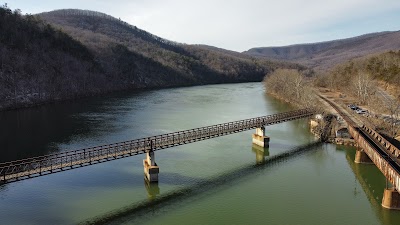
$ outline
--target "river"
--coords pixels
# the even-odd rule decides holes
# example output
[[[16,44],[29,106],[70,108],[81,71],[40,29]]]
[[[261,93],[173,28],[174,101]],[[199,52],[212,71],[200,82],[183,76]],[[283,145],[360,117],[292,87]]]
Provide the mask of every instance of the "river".
[[[277,160],[272,160],[276,156],[313,142],[315,138],[308,132],[307,120],[303,119],[266,127],[266,134],[271,137],[270,148],[264,151],[250,143],[253,130],[176,147],[156,152],[156,162],[160,167],[159,184],[147,186],[143,178],[143,155],[135,156],[0,186],[0,224],[77,224],[81,223],[138,224],[341,224],[400,224],[400,212],[387,210],[380,206],[385,179],[375,166],[354,164],[355,148],[324,144],[311,147],[307,151]],[[289,105],[266,95],[261,83],[246,83],[200,86],[115,94],[105,97],[98,97],[0,113],[0,161],[4,161],[116,142],[265,115],[292,110]]]

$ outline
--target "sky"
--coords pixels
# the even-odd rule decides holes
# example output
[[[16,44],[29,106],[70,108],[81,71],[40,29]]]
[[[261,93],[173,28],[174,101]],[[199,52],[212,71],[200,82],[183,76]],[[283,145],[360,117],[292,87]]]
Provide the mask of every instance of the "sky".
[[[241,52],[254,47],[266,47],[318,42],[346,38],[374,32],[400,30],[400,0],[111,0],[10,0],[6,1],[0,0],[1,5],[7,4],[10,9],[21,9],[23,14],[28,13],[32,14],[65,8],[84,9],[102,12],[120,19],[156,35],[169,40],[189,44],[204,44]]]

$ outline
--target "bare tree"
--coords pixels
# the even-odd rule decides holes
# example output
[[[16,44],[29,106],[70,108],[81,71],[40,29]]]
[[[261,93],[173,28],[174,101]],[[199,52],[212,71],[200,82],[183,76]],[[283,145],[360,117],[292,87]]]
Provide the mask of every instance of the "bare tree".
[[[361,103],[362,104],[368,103],[367,102],[368,98],[375,92],[375,87],[374,89],[373,81],[371,77],[368,73],[361,71],[359,71],[354,79],[354,89],[358,98],[360,99]]]
[[[309,107],[314,106],[315,102],[315,96],[311,88],[312,84],[311,82],[307,82],[307,80],[304,75],[297,70],[291,69],[278,69],[270,75],[266,77],[265,81],[266,91],[277,96],[278,97],[283,99],[296,105]]]
[[[389,124],[389,129],[390,135],[394,138],[399,134],[400,128],[400,102],[396,99],[386,95],[382,95],[384,101],[383,105],[389,114],[389,120],[387,121]]]

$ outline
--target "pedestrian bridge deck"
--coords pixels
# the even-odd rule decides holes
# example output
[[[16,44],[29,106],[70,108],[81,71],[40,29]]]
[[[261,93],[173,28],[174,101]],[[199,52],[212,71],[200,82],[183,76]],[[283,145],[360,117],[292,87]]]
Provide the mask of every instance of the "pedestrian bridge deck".
[[[217,137],[280,123],[312,116],[315,112],[309,108],[299,110],[264,116],[214,125],[149,137],[133,140],[111,144],[70,151],[66,151],[58,153],[13,161],[0,164],[0,183],[6,183],[36,177],[94,164],[145,153],[150,151],[154,151]]]

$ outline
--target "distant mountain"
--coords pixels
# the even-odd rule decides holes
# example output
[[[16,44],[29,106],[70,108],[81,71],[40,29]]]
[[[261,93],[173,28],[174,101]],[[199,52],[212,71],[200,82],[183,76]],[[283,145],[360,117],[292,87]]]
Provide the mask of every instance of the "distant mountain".
[[[279,47],[267,47],[253,48],[243,53],[249,55],[274,60],[286,60],[284,61],[299,63],[306,66],[321,70],[329,69],[330,68],[337,64],[342,63],[350,59],[360,57],[374,53],[379,53],[391,50],[400,50],[400,31],[393,32],[387,32],[373,33],[351,38],[317,43],[303,44]]]

